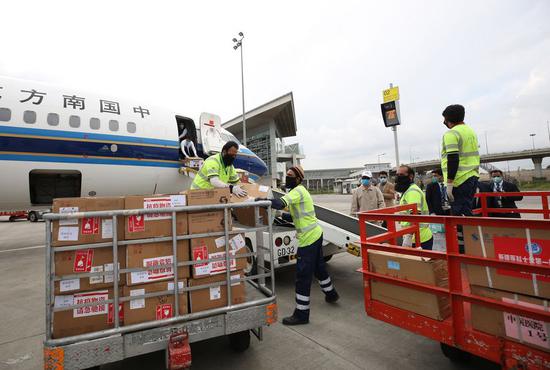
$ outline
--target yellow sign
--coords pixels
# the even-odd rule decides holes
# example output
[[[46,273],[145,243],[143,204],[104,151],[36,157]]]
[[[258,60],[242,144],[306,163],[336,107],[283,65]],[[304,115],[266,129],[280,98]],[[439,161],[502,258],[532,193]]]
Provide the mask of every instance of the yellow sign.
[[[383,102],[386,103],[386,102],[395,101],[399,100],[399,89],[398,87],[394,87],[384,90],[383,91]]]

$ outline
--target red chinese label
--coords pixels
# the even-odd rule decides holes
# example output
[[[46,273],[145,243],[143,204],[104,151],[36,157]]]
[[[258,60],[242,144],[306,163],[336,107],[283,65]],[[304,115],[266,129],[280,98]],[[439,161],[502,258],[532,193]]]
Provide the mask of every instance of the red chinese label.
[[[141,232],[145,231],[144,222],[144,216],[142,215],[133,215],[128,218],[128,231],[131,232]]]
[[[81,234],[86,235],[99,234],[99,222],[100,224],[99,218],[95,217],[96,218],[83,218],[81,224]]]
[[[110,303],[108,309],[108,324],[113,324],[114,322],[114,307],[113,303]],[[124,317],[123,304],[121,303],[119,303],[119,323],[123,323],[124,321]]]
[[[494,243],[495,257],[503,261],[524,263],[545,266],[550,266],[550,240],[533,239],[530,246],[525,238],[494,237]],[[497,269],[498,274],[528,279],[532,279],[533,275],[530,273],[501,269]],[[536,275],[537,280],[550,282],[550,277],[543,275]]]
[[[193,248],[193,261],[205,260],[209,259],[208,249],[206,245],[202,245]],[[194,276],[210,275],[210,263],[203,263],[201,264],[194,264]]]
[[[170,304],[158,304],[156,310],[156,320],[160,320],[170,318],[174,315],[173,314],[172,305]]]
[[[77,250],[75,253],[74,263],[73,268],[73,272],[90,272],[93,262],[93,256],[94,252],[93,249],[87,249],[85,250]]]

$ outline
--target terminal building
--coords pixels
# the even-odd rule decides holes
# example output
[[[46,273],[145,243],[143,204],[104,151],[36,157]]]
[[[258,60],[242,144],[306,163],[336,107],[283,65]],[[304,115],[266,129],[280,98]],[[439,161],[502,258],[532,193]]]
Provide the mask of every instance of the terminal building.
[[[310,190],[322,192],[331,192],[344,194],[348,194],[359,185],[362,172],[368,170],[373,173],[373,177],[377,177],[380,171],[385,171],[389,173],[391,168],[391,163],[368,163],[361,167],[329,169],[305,170],[305,186]]]

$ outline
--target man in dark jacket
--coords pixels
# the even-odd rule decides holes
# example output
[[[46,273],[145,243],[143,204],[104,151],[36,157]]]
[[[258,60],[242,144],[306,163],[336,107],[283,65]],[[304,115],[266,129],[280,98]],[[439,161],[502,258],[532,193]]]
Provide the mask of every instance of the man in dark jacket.
[[[427,184],[426,191],[426,199],[428,206],[430,214],[441,215],[450,215],[450,204],[448,200],[442,172],[441,168],[438,168],[431,171],[432,177],[431,182]]]
[[[490,172],[492,180],[492,192],[519,192],[518,187],[514,184],[510,182],[503,180],[503,175],[502,171],[498,170],[494,170]],[[490,197],[488,200],[488,204],[490,208],[517,208],[515,202],[520,201],[524,198],[521,196],[516,196],[502,197],[498,197]],[[489,217],[498,217],[517,218],[521,218],[520,213],[513,213],[491,213]]]

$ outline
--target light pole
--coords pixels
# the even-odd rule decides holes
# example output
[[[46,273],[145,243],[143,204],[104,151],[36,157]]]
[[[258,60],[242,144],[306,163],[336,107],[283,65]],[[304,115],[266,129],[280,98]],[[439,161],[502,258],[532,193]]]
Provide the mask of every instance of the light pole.
[[[378,157],[378,165],[380,165],[380,157],[386,155],[386,153],[382,153],[377,155]]]
[[[533,149],[534,151],[535,149],[534,137],[537,135],[535,133],[531,133],[530,135],[532,139],[532,143]]]
[[[485,138],[486,154],[488,154],[489,153],[488,148],[488,144],[487,131],[485,131]]]
[[[548,137],[550,143],[550,121],[547,120],[547,123]]]
[[[243,50],[242,41],[244,38],[244,34],[240,31],[238,35],[241,39],[233,38],[234,45],[233,47],[235,51],[240,47],[241,61],[241,71],[242,93],[242,106],[243,136],[243,145],[246,146],[247,144],[246,128],[245,111],[245,106],[244,79],[243,56]]]

